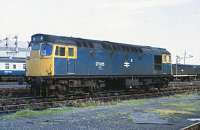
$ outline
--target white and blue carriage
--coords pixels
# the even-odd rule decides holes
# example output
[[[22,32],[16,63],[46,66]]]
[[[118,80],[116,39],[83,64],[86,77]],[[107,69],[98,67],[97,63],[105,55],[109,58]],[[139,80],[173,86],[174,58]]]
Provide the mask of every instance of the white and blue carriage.
[[[17,39],[15,43],[6,39],[8,41],[1,41],[0,48],[0,81],[18,81],[19,79],[22,80],[25,76],[26,60],[26,56],[29,55],[29,51],[27,48],[28,45],[29,44],[20,42],[20,44],[19,45]]]

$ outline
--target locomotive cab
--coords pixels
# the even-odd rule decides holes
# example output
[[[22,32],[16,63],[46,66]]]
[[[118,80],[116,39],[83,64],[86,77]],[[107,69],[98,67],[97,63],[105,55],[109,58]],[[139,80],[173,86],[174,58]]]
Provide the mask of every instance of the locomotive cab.
[[[169,53],[164,53],[166,54],[162,54],[162,74],[170,74],[171,76],[172,73],[171,67],[172,69],[171,61],[171,54]]]
[[[59,44],[43,43],[32,43],[31,50],[31,54],[29,58],[28,60],[27,58],[27,65],[29,66],[27,70],[27,76],[53,76],[56,74],[62,75],[67,74],[71,74],[75,73],[75,60],[77,57],[77,49],[75,46],[67,45],[69,46]],[[63,68],[63,64],[66,64],[66,68]]]
[[[53,70],[52,66],[53,58],[52,59],[53,46],[49,43],[32,43],[31,47],[31,51],[30,56],[27,60],[27,64],[29,67],[27,69],[27,76],[49,76],[53,75]]]
[[[54,47],[55,52],[53,57],[54,61],[54,75],[71,75],[75,74],[76,70],[76,66],[77,52],[77,47],[75,46],[69,45],[65,45],[55,44]]]

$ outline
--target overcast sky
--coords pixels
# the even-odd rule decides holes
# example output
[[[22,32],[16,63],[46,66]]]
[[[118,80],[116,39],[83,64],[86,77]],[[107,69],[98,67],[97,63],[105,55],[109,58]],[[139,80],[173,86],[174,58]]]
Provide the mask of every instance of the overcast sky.
[[[200,0],[1,0],[0,9],[0,40],[6,36],[18,35],[21,40],[30,40],[30,35],[37,33],[44,33],[69,36],[78,37],[101,40],[107,40],[116,42],[120,42],[143,45],[167,48],[173,55],[173,62],[175,62],[175,55],[183,56],[185,49],[189,54],[195,57],[186,60],[186,63],[196,64],[200,64]]]

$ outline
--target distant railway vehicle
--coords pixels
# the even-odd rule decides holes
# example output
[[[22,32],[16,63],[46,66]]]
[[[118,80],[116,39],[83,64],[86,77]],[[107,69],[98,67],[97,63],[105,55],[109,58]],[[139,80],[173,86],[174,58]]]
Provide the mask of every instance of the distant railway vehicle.
[[[200,78],[200,65],[191,65],[185,64],[187,65],[183,64],[173,64],[172,67],[174,79],[180,80],[183,81],[189,80],[187,81],[192,80],[199,80]]]
[[[35,94],[41,94],[47,95],[56,92],[64,94],[72,90],[94,91],[104,89],[110,89],[141,88],[145,89],[151,86],[156,86],[158,87],[166,85],[171,78],[171,56],[170,52],[163,48],[159,48],[117,43],[106,41],[91,40],[79,38],[67,37],[50,35],[40,34],[36,34],[32,36],[31,43],[31,51],[30,56],[27,60],[27,74],[33,90]]]
[[[26,56],[29,55],[29,51],[26,46],[29,45],[26,43],[18,42],[17,36],[16,38],[15,36],[15,41],[10,40],[7,38],[3,40],[0,40],[0,82],[15,81],[16,83],[16,81],[20,82],[24,81],[25,74],[26,60]]]
[[[24,78],[25,74],[25,60],[27,59],[23,58],[12,58],[12,59],[5,57],[6,58],[0,57],[0,81],[14,81],[18,80],[17,81],[21,80],[21,78]]]

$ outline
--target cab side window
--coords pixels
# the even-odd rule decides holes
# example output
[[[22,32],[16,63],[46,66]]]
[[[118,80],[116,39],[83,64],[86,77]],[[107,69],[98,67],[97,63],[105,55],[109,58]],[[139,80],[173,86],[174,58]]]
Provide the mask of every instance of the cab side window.
[[[58,56],[59,56],[59,47],[57,45],[56,48],[55,55]]]
[[[55,55],[58,56],[65,56],[65,47],[61,47],[57,46],[56,47]]]
[[[67,49],[67,54],[68,52],[67,58],[76,59],[77,57],[77,48],[73,46],[69,46]]]
[[[70,57],[74,57],[74,48],[68,48],[69,56]]]
[[[167,54],[163,54],[162,57],[162,62],[165,63],[171,63],[171,55]]]
[[[60,56],[65,56],[65,47],[60,47]]]

